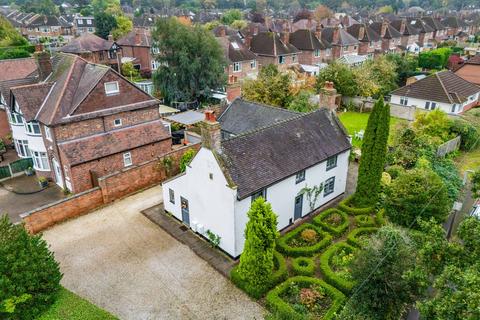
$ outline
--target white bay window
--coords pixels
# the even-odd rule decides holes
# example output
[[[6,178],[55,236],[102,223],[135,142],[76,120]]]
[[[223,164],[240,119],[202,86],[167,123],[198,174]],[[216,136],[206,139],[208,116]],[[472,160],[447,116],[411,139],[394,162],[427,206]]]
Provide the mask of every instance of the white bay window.
[[[45,152],[32,151],[33,160],[35,169],[41,171],[49,171],[50,169],[47,153]]]

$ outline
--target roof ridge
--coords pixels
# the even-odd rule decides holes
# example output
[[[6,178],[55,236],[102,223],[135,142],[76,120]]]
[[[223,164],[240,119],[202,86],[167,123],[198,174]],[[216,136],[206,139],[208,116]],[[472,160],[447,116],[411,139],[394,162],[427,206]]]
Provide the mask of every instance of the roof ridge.
[[[49,120],[49,123],[52,123],[56,114],[61,101],[62,100],[67,86],[71,78],[71,74],[72,75],[75,63],[75,59],[79,57],[75,55],[70,55],[73,56],[74,61],[70,64],[68,72],[66,81],[65,81],[64,85],[61,89],[60,96],[59,94],[59,99],[56,101],[55,106],[53,111]],[[55,83],[57,82],[56,80]]]
[[[246,102],[256,104],[260,106],[266,107],[272,109],[278,110],[279,109],[285,112],[291,113],[294,114],[304,114],[299,112],[286,109],[279,107],[274,106],[259,102],[251,100],[246,99],[241,97],[238,97],[234,100],[233,100],[231,104],[233,104],[233,101],[238,100],[236,99],[242,100]]]
[[[448,99],[450,103],[453,103],[452,99],[442,80],[438,75],[440,73],[444,71],[441,71],[436,73],[435,74],[436,77],[440,83],[442,88]]]
[[[321,111],[323,109],[319,109],[308,113],[300,113],[290,118],[284,119],[277,122],[271,123],[267,125],[253,129],[253,130],[246,131],[232,137],[229,137],[221,142],[225,142],[233,140],[247,136],[252,135],[270,128],[287,123],[287,122],[299,119],[308,115]]]

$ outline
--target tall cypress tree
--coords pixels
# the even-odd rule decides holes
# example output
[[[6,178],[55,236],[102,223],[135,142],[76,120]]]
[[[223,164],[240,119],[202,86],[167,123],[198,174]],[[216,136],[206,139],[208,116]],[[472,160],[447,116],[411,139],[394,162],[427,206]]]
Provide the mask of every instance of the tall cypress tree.
[[[273,257],[275,246],[275,241],[278,235],[277,228],[277,216],[272,210],[270,204],[266,202],[261,196],[252,203],[250,210],[247,214],[249,218],[245,231],[245,241],[244,250],[240,258],[240,262],[238,268],[238,274],[250,287],[260,291],[268,284],[274,266]]]
[[[374,204],[377,199],[380,186],[380,182],[385,163],[389,133],[390,113],[390,108],[389,104],[385,104],[381,96],[375,104],[368,121],[361,150],[362,152],[359,168],[356,192],[354,196],[354,204],[360,206],[369,206]]]

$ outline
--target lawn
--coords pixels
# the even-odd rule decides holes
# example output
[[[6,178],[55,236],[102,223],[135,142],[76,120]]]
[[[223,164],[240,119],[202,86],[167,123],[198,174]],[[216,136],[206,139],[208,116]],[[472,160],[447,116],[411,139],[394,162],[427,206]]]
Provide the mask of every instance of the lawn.
[[[470,152],[462,152],[455,160],[457,166],[461,172],[465,172],[467,170],[479,170],[480,168],[480,148],[478,148]]]
[[[355,133],[366,129],[367,124],[370,113],[365,113],[353,112],[350,111],[339,114],[339,118],[342,123],[345,127],[350,135],[354,138]],[[390,126],[390,132],[392,132],[394,127],[397,123],[401,121],[406,121],[400,119],[391,117]],[[353,138],[352,143],[355,147],[361,147],[362,140],[354,139]]]
[[[62,287],[57,300],[50,308],[50,309],[36,320],[86,320],[90,319],[101,320],[115,320],[117,318],[68,290]]]

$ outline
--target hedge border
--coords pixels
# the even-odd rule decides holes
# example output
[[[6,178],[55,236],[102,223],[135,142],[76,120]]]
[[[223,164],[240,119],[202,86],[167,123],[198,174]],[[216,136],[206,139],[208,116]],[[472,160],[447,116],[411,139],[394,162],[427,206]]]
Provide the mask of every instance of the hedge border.
[[[336,274],[331,268],[330,263],[331,258],[341,247],[346,248],[352,252],[356,251],[358,249],[350,245],[345,242],[338,242],[330,247],[321,255],[320,260],[320,270],[324,276],[325,281],[346,294],[350,293],[355,285],[355,282],[349,281],[344,279]]]
[[[358,227],[362,228],[363,227],[374,227],[376,226],[376,222],[374,218],[372,216],[368,215],[359,215],[355,216],[355,223]],[[363,222],[359,220],[362,218],[365,217],[367,218],[367,221]]]
[[[274,251],[274,264],[276,269],[271,275],[268,285],[262,288],[258,288],[251,286],[245,281],[241,278],[237,271],[238,265],[233,268],[230,273],[230,279],[237,287],[241,289],[253,298],[258,299],[260,298],[271,289],[288,278],[288,271],[285,259],[278,251]]]
[[[385,209],[382,208],[382,209],[377,212],[375,216],[375,220],[377,225],[381,227],[382,226],[386,224]]]
[[[290,285],[293,282],[305,287],[308,285],[316,284],[324,288],[327,294],[332,300],[332,304],[322,319],[325,320],[330,320],[334,318],[346,299],[344,294],[324,281],[320,279],[302,276],[296,276],[289,279],[278,286],[267,294],[266,299],[266,303],[271,312],[275,314],[277,318],[281,320],[302,319],[307,319],[307,317],[297,312],[280,297],[280,296]]]
[[[362,246],[357,237],[359,234],[370,233],[374,233],[379,229],[375,227],[361,227],[363,228],[358,228],[349,233],[347,237],[347,243],[355,247],[361,248]]]
[[[294,257],[305,256],[311,256],[317,253],[330,244],[332,240],[332,236],[328,233],[324,231],[319,227],[315,225],[309,223],[305,223],[301,225],[278,239],[277,240],[277,250],[282,253],[288,256]],[[322,236],[322,240],[311,246],[305,247],[292,247],[287,244],[288,240],[296,236],[300,233],[306,229],[314,229],[318,234]]]
[[[343,211],[336,208],[330,208],[320,213],[320,214],[313,218],[313,223],[325,229],[332,234],[337,237],[342,235],[349,226],[349,219],[347,214]],[[330,215],[334,213],[338,213],[342,217],[343,221],[339,226],[335,227],[328,223],[323,220],[330,216]]]
[[[373,213],[374,213],[374,207],[370,207],[358,208],[351,206],[350,203],[353,199],[353,195],[351,195],[346,198],[339,203],[338,206],[339,209],[351,215],[369,215]]]
[[[295,274],[303,276],[310,276],[314,275],[315,271],[315,263],[313,259],[308,257],[297,257],[292,260],[292,268]],[[307,265],[302,267],[301,263],[306,261]]]

